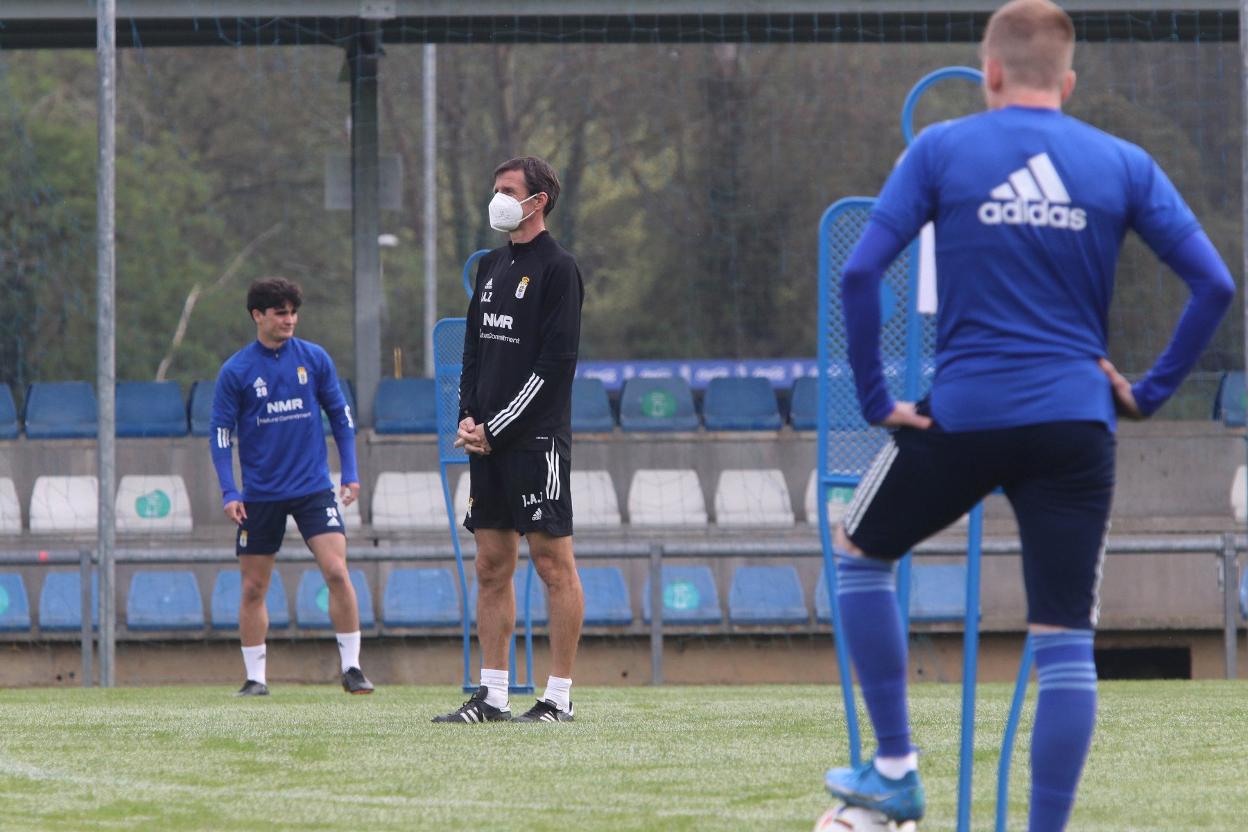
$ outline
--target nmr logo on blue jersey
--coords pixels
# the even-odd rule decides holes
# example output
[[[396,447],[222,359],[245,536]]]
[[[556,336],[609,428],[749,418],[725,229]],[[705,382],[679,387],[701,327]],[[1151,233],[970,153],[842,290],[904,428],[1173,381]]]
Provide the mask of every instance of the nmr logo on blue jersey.
[[[980,222],[986,225],[1025,225],[1082,231],[1087,226],[1087,215],[1084,209],[1072,206],[1069,194],[1047,153],[1042,153],[1029,158],[1025,166],[1010,174],[1005,182],[991,190],[991,200],[980,205],[978,215]]]
[[[322,407],[328,415],[341,458],[343,483],[358,482],[354,448],[354,423],[331,359],[320,346],[294,337],[278,349],[270,349],[255,341],[227,360],[220,371],[214,393],[212,425],[215,430],[212,451],[225,502],[241,497],[234,487],[230,437],[237,436],[244,483],[242,497],[250,502],[292,499],[331,489],[327,451],[320,413]]]

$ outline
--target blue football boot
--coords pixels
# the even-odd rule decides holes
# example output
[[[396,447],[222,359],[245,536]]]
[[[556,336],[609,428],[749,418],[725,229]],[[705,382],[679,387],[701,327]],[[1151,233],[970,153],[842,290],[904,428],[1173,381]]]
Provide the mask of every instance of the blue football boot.
[[[875,768],[873,761],[869,761],[857,768],[836,768],[828,770],[825,776],[825,786],[831,794],[846,804],[880,812],[896,822],[916,821],[922,818],[925,808],[925,796],[917,771],[911,771],[898,780],[886,777]]]

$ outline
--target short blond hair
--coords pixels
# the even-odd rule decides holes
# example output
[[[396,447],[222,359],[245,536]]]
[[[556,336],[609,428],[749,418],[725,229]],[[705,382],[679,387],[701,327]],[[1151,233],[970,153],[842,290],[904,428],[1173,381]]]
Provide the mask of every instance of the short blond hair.
[[[1075,32],[1072,20],[1062,8],[1049,0],[1011,0],[992,14],[988,22],[981,47],[984,55],[1001,61],[1008,83],[1038,89],[1060,87],[1073,59]]]

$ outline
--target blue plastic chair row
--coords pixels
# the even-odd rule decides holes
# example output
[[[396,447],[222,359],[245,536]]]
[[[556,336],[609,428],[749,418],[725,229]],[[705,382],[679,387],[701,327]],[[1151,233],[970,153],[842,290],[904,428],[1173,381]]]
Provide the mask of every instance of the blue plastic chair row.
[[[624,431],[638,432],[693,431],[702,426],[713,431],[768,431],[781,429],[783,422],[771,383],[763,378],[720,378],[712,380],[706,388],[700,419],[694,404],[692,389],[683,378],[636,378],[626,381],[621,393],[619,424]],[[614,428],[615,420],[604,384],[599,379],[576,379],[573,386],[572,427],[576,432],[608,432]],[[796,380],[792,388],[789,422],[796,430],[814,430],[817,418],[817,379],[807,377]],[[855,429],[862,427],[851,382],[843,421],[853,424]]]
[[[125,625],[132,630],[188,630],[237,628],[241,584],[238,570],[219,571],[210,597],[208,622],[194,572],[146,570],[133,573],[128,596]],[[387,578],[382,601],[382,624],[391,628],[454,627],[460,623],[459,592],[450,569],[441,567],[394,568]],[[810,618],[797,570],[791,565],[741,566],[734,571],[728,598],[728,622],[739,625],[804,625]],[[718,625],[724,620],[717,588],[709,565],[672,565],[663,567],[664,622],[675,625]],[[928,622],[961,620],[965,610],[965,565],[915,565],[912,570],[911,620]],[[580,568],[586,603],[586,626],[627,626],[634,622],[630,594],[622,570],[612,565]],[[81,629],[79,572],[51,572],[45,578],[39,601],[39,624],[44,631],[75,631]],[[299,629],[326,630],[332,627],[328,612],[328,590],[318,570],[306,568],[299,579],[293,622]],[[30,605],[20,573],[0,573],[0,631],[28,631],[31,627]],[[281,575],[275,570],[266,599],[271,627],[284,628],[293,624]],[[351,569],[350,576],[359,600],[362,628],[376,627],[371,591],[362,570]],[[549,616],[544,585],[535,578],[531,612],[534,625],[547,625]],[[831,620],[825,581],[821,573],[815,592],[815,619],[823,624]],[[523,615],[524,570],[515,576],[518,622]],[[650,622],[651,609],[648,580],[642,600],[644,622]],[[475,622],[477,591],[473,583],[468,598],[471,620]],[[93,624],[98,625],[97,581],[93,575]],[[1246,574],[1243,601],[1248,606],[1248,578]]]
[[[207,436],[211,430],[211,413],[214,381],[196,381],[192,386],[188,401],[184,401],[177,382],[118,382],[116,390],[116,434],[120,437],[176,437],[188,435]],[[0,439],[17,439],[24,421],[26,436],[33,439],[88,438],[98,434],[97,405],[94,386],[84,381],[34,383],[28,390],[24,418],[20,420],[9,385],[0,384]],[[380,433],[436,433],[434,382],[429,379],[382,379],[375,402],[375,429]],[[355,392],[348,381],[340,379],[340,385],[349,406],[355,411]]]
[[[700,421],[688,382],[678,378],[634,378],[626,382],[621,396],[619,424],[623,430],[640,432],[693,431],[703,425],[709,430],[778,430],[782,422],[772,385],[763,378],[718,378],[708,383]],[[205,437],[210,431],[213,381],[196,381],[192,386],[188,405],[183,402],[177,382],[118,382],[116,405],[118,437],[174,437],[188,434]],[[24,421],[28,438],[94,437],[98,431],[94,387],[85,381],[33,383],[28,392]],[[436,433],[436,388],[433,379],[382,379],[374,403],[374,429],[381,434]],[[572,397],[572,425],[575,432],[611,432],[617,423],[604,385],[599,379],[575,379]],[[1244,427],[1248,408],[1243,372],[1229,372],[1222,375],[1211,415],[1232,427]],[[847,374],[829,379],[830,427],[835,430],[860,430],[866,427],[860,416],[852,378]],[[817,378],[805,377],[795,380],[791,391],[789,422],[795,430],[815,430],[817,419]],[[10,387],[0,383],[0,440],[18,437],[21,425]],[[350,383],[340,382],[349,405],[355,410],[355,396]]]
[[[910,620],[914,622],[949,622],[960,621],[964,618],[966,610],[966,564],[928,564],[916,563],[911,566],[910,601]],[[816,619],[819,623],[831,623],[832,619],[826,580],[822,568],[816,587],[815,601]]]

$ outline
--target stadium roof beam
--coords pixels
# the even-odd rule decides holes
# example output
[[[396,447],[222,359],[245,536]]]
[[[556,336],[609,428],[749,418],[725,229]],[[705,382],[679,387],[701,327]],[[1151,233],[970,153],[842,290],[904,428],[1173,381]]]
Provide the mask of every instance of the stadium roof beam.
[[[986,17],[1000,0],[619,0],[604,14],[602,0],[529,0],[519,15],[512,0],[240,0],[118,0],[118,47],[199,46],[347,45],[357,18],[379,21],[384,43],[590,43],[833,42],[964,42],[979,40]],[[1075,18],[1080,40],[1236,40],[1238,28],[1238,0],[1069,0],[1062,4]],[[95,35],[93,6],[84,0],[5,0],[0,15],[0,49],[94,48]]]

